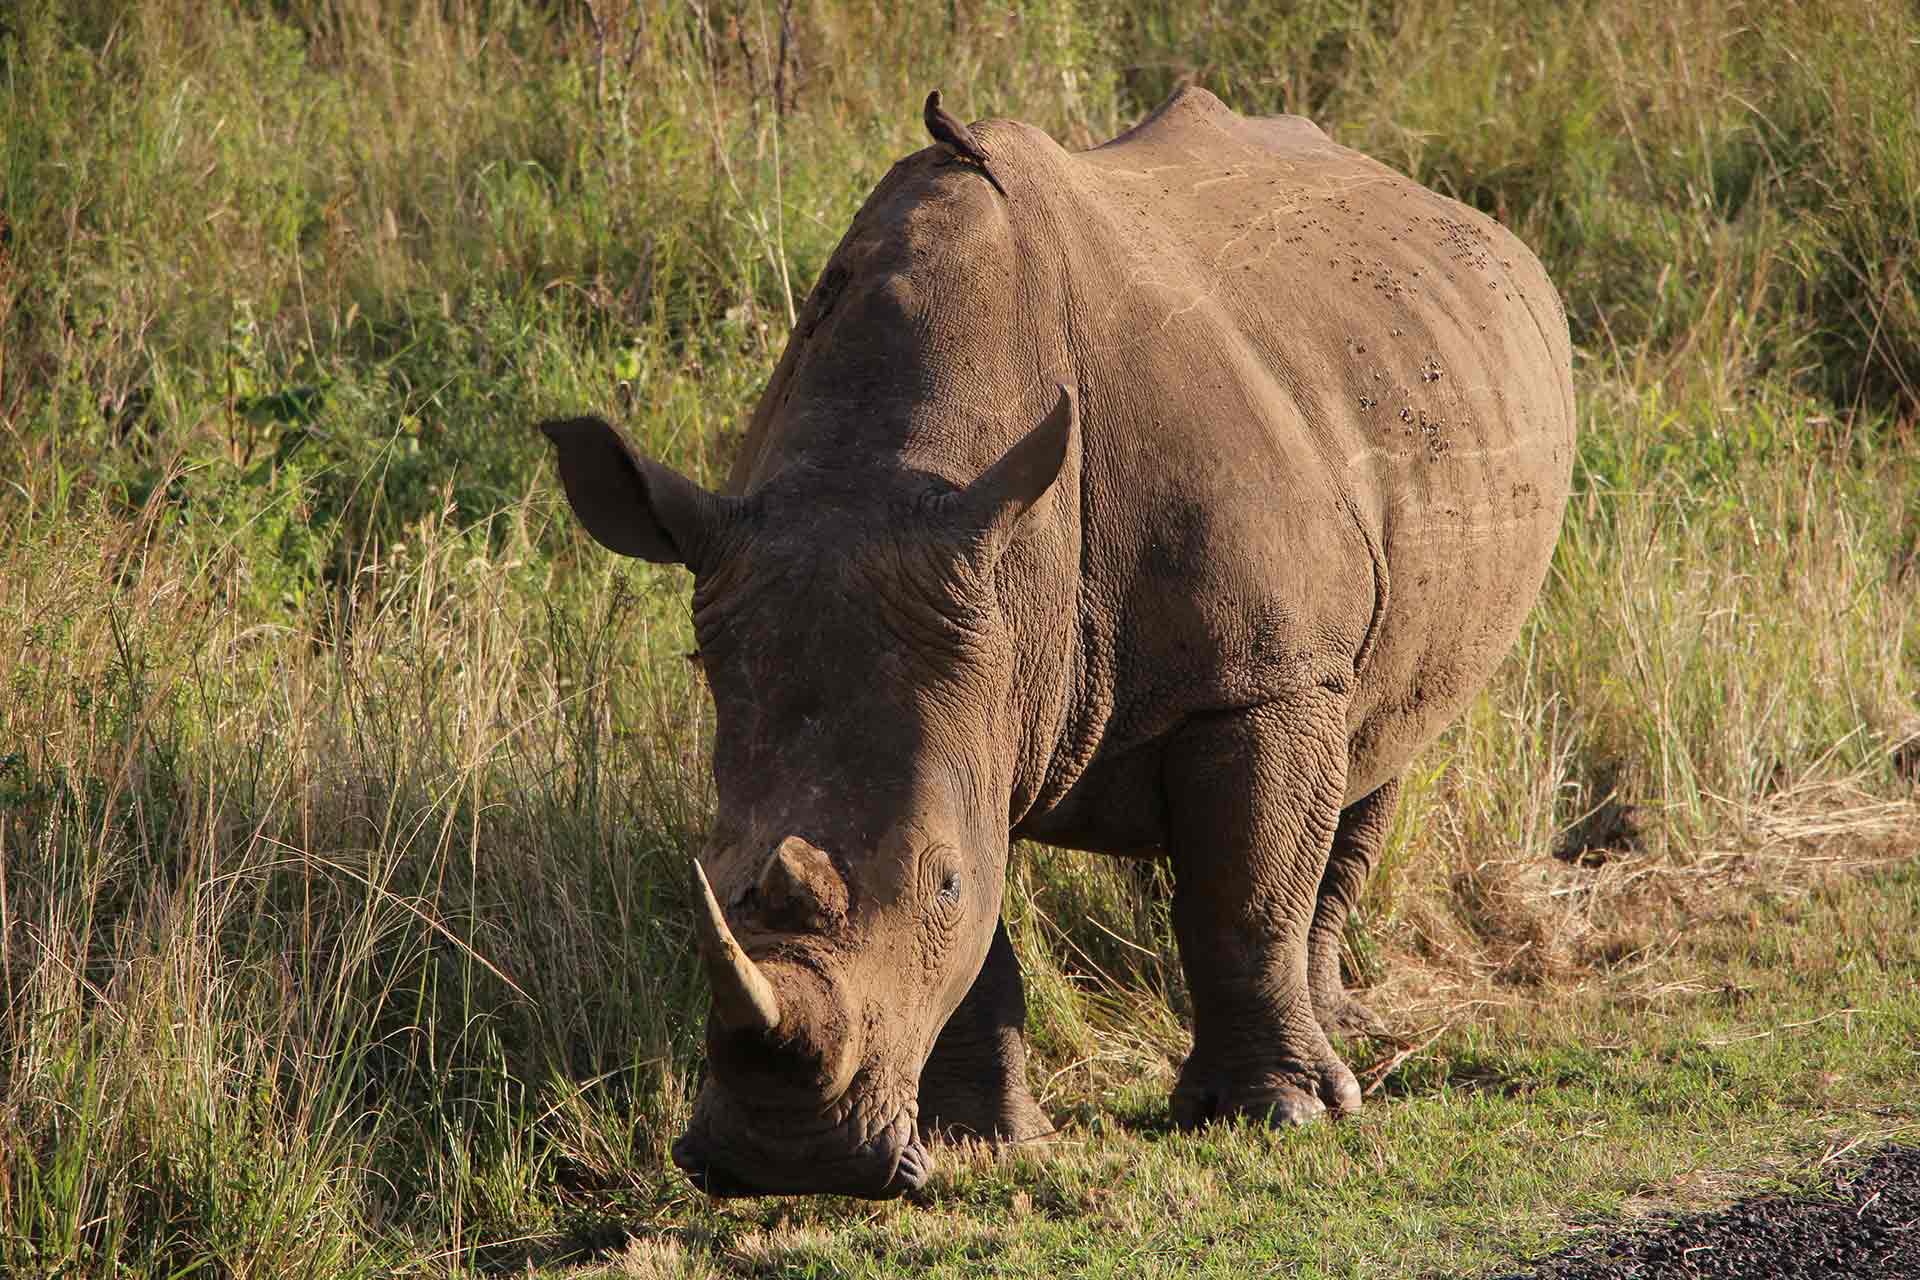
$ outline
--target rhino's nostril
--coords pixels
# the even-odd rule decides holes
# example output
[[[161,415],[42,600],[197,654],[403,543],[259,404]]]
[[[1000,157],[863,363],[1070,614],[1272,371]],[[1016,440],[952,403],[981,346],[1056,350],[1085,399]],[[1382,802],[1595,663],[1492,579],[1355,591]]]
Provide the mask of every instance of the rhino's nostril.
[[[671,1155],[675,1164],[685,1172],[699,1187],[710,1162],[704,1149],[696,1142],[690,1133],[679,1138],[671,1147]]]
[[[689,1134],[676,1142],[671,1150],[674,1163],[684,1172],[695,1189],[711,1196],[723,1198],[745,1196],[756,1193],[752,1187],[723,1168],[715,1166],[704,1147],[695,1143]]]

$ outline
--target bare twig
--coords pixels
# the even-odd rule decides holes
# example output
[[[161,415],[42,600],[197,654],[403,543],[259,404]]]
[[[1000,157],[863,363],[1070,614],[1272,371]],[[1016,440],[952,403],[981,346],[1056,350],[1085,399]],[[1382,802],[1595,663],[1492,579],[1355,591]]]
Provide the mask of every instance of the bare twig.
[[[582,0],[594,32],[595,46],[594,58],[595,66],[595,108],[604,107],[605,97],[605,62],[608,34],[606,24],[594,0]]]
[[[1386,1078],[1395,1070],[1411,1058],[1424,1051],[1453,1028],[1455,1024],[1450,1021],[1438,1025],[1416,1042],[1407,1040],[1399,1041],[1401,1047],[1387,1058],[1364,1069],[1358,1074],[1367,1081],[1362,1097],[1372,1097],[1383,1085]]]
[[[1777,1027],[1734,1036],[1705,1039],[1701,1043],[1707,1047],[1725,1047],[1733,1044],[1772,1037],[1783,1032],[1810,1027],[1838,1017],[1846,1017],[1850,1020],[1855,1014],[1869,1014],[1874,1011],[1853,1007],[1849,1007],[1830,1012],[1819,1017],[1803,1021],[1783,1024]]]

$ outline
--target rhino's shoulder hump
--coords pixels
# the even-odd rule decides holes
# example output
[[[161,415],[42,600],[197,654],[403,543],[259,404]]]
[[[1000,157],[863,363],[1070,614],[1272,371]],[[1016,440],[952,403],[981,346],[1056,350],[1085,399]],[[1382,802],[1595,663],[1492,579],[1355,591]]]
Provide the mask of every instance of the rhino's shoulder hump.
[[[1264,146],[1285,150],[1304,144],[1329,142],[1326,134],[1308,118],[1288,114],[1260,117],[1241,116],[1206,89],[1190,85],[1180,87],[1137,125],[1094,149],[1090,155],[1137,146],[1175,145],[1187,147],[1205,146],[1209,139],[1217,143]]]

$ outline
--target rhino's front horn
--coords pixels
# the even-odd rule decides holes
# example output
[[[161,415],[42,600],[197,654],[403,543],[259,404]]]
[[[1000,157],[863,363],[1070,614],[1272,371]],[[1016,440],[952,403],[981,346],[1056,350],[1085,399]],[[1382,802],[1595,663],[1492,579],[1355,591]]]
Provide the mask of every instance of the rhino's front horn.
[[[729,1030],[773,1031],[778,1025],[782,1014],[772,985],[734,938],[702,867],[696,857],[692,865],[703,904],[695,916],[702,949],[707,961],[715,1012]]]

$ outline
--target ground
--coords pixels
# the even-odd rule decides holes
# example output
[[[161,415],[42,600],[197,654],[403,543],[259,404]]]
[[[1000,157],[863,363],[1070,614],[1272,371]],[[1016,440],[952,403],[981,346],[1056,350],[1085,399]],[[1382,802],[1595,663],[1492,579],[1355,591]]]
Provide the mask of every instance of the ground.
[[[1920,1129],[1913,1057],[1920,1033],[1920,869],[1896,857],[1872,867],[1863,860],[1786,895],[1767,894],[1667,938],[1660,952],[1542,1001],[1536,993],[1492,989],[1471,1002],[1392,1005],[1391,1018],[1446,1010],[1446,1021],[1412,1030],[1404,1045],[1370,1044],[1355,1057],[1371,1097],[1359,1116],[1303,1133],[1235,1124],[1187,1136],[1169,1130],[1159,1080],[1066,1107],[1055,1139],[1009,1156],[947,1150],[928,1192],[910,1204],[809,1201],[710,1202],[689,1192],[664,1204],[622,1205],[617,1194],[587,1209],[579,1239],[592,1260],[545,1262],[554,1276],[625,1275],[1139,1275],[1466,1276],[1505,1273],[1578,1239],[1585,1254],[1603,1250],[1619,1231],[1781,1190],[1830,1184],[1838,1163]],[[1542,1277],[1607,1275],[1561,1267]]]

